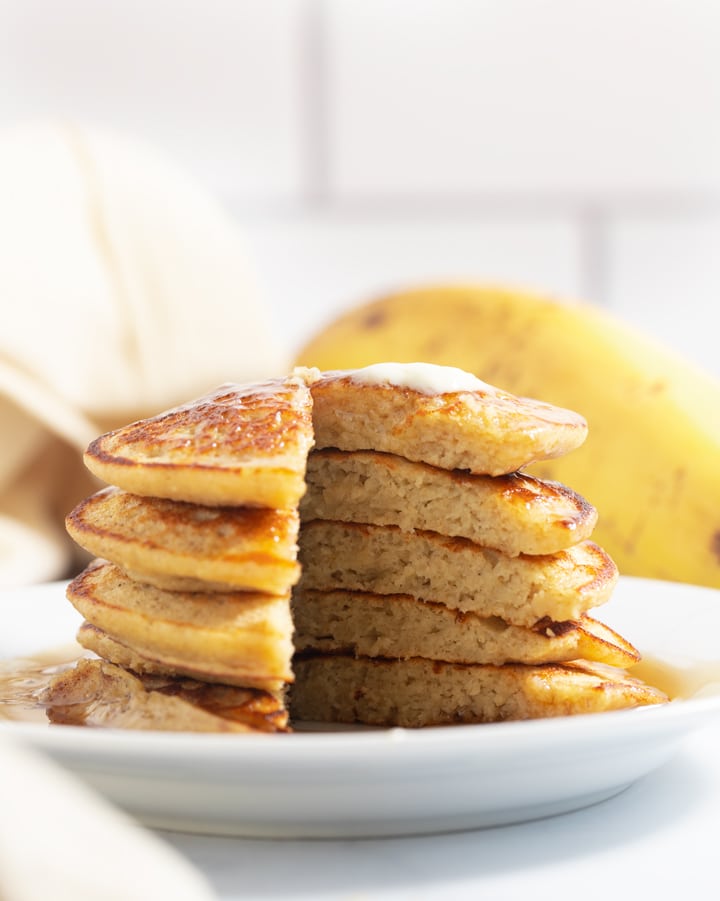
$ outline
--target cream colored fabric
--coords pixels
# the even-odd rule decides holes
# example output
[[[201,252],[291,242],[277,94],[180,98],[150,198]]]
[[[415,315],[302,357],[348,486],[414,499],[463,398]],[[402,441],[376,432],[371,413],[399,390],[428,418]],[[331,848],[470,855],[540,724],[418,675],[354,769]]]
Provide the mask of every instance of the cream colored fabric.
[[[6,901],[142,901],[149,899],[172,899],[176,901],[210,901],[216,896],[205,877],[170,846],[107,802],[69,773],[29,748],[17,745],[4,734],[0,740],[0,788],[4,800],[0,819],[0,898]]]
[[[19,126],[0,135],[0,587],[64,576],[74,553],[62,530],[62,505],[79,499],[96,485],[80,470],[80,451],[100,432],[202,394],[221,383],[274,376],[286,369],[284,354],[275,344],[258,295],[241,233],[226,213],[198,186],[161,155],[130,139],[68,124],[42,123]],[[59,473],[52,457],[60,453],[65,464]]]

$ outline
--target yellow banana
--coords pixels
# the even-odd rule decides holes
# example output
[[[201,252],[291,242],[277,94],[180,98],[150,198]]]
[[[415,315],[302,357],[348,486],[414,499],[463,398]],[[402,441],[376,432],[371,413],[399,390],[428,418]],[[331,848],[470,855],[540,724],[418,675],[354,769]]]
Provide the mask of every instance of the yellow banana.
[[[581,493],[598,508],[600,519],[593,537],[612,555],[623,573],[720,587],[720,382],[597,308],[583,304],[566,304],[525,293],[483,286],[439,286],[389,296],[352,310],[325,328],[300,351],[297,363],[323,369],[352,368],[383,361],[424,361],[460,367],[497,386],[517,394],[531,396],[578,411],[589,420],[589,436],[584,446],[566,457],[533,467],[534,474],[563,482]]]

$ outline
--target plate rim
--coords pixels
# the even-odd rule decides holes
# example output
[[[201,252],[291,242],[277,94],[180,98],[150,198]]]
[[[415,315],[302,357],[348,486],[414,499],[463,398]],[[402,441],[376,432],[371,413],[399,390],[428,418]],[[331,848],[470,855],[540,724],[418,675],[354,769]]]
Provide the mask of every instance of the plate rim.
[[[328,749],[328,754],[361,748],[363,754],[383,752],[392,747],[434,749],[444,746],[447,736],[451,734],[456,745],[477,744],[479,734],[494,748],[528,738],[542,744],[546,739],[569,732],[595,739],[597,734],[622,726],[626,734],[641,732],[650,728],[654,733],[675,728],[720,713],[720,694],[715,696],[673,700],[666,704],[649,707],[506,722],[426,727],[422,729],[385,728],[355,730],[351,728],[340,728],[335,731],[300,731],[285,735],[250,734],[241,736],[230,734],[209,734],[139,731],[116,729],[88,729],[75,726],[25,722],[18,720],[0,720],[0,734],[14,735],[43,749],[82,755],[88,753],[104,755],[108,759],[139,749],[145,754],[162,757],[167,742],[180,746],[196,746],[209,753],[222,754],[240,744],[242,754],[262,758],[281,753],[276,747],[293,747],[295,753]],[[619,584],[631,591],[634,586],[645,592],[655,586],[663,586],[663,590],[689,591],[699,597],[709,598],[715,595],[720,620],[720,591],[709,587],[622,575]],[[4,596],[12,594],[48,596],[65,591],[68,579],[0,591],[0,606]]]
[[[510,722],[429,727],[424,729],[375,729],[293,733],[288,735],[206,734],[99,729],[0,720],[0,739],[6,735],[45,753],[147,825],[182,831],[260,838],[348,838],[419,834],[502,825],[575,810],[616,794],[666,761],[690,733],[713,722],[720,711],[720,695],[668,702],[660,706]],[[64,589],[65,581],[24,588],[19,596],[44,595],[46,603]],[[720,622],[720,592],[687,585],[712,598]],[[655,580],[635,580],[643,603]],[[632,576],[623,583],[632,591]]]

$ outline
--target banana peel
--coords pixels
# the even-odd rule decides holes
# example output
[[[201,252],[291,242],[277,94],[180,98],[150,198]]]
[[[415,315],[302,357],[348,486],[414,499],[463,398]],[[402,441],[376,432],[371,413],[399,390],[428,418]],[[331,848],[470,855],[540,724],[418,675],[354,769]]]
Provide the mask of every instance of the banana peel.
[[[529,293],[488,286],[428,286],[384,297],[351,310],[323,328],[298,354],[297,364],[327,369],[354,368],[385,361],[421,361],[460,367],[511,393],[538,398],[579,412],[589,421],[589,437],[583,446],[566,457],[535,465],[530,471],[539,476],[563,482],[584,495],[600,512],[593,538],[611,554],[623,574],[720,587],[720,382],[605,312],[586,303],[565,303]]]

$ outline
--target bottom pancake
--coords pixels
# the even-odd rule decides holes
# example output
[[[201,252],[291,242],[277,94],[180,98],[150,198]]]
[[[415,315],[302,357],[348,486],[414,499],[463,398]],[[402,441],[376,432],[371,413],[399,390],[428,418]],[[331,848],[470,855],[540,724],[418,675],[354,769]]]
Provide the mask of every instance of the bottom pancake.
[[[280,700],[267,692],[158,676],[142,677],[103,660],[81,659],[76,666],[55,676],[40,700],[45,706],[49,720],[54,723],[139,730],[202,732],[287,732],[287,714]]]
[[[403,660],[373,659],[343,655],[299,655],[294,664],[296,679],[290,698],[291,717],[294,721],[352,723],[390,727],[417,727],[519,720],[607,711],[663,703],[669,699],[661,692],[630,677],[621,669],[583,662],[537,666],[510,664],[502,666],[450,664],[418,658]]]

